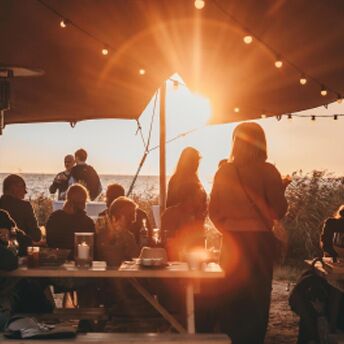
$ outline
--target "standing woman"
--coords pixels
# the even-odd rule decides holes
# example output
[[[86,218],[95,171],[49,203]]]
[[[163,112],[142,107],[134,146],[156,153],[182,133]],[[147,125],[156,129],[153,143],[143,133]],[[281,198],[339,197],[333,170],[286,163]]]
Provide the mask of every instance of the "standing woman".
[[[200,196],[202,205],[205,211],[207,208],[207,198],[206,193],[199,179],[198,174],[198,170],[200,157],[199,151],[192,147],[186,147],[182,152],[179,159],[176,169],[169,182],[168,187],[166,206],[167,208],[173,206],[180,204],[183,200],[184,193],[183,190],[186,185],[191,185],[197,190],[201,190]]]
[[[210,199],[209,210],[210,218],[223,235],[223,243],[221,263],[226,272],[226,281],[221,283],[222,289],[219,293],[219,320],[221,331],[227,333],[231,338],[234,344],[241,343],[264,343],[268,321],[272,283],[272,277],[275,247],[275,240],[272,233],[273,221],[281,219],[287,211],[287,202],[284,195],[286,184],[282,180],[280,174],[274,165],[266,162],[267,158],[266,140],[264,131],[258,124],[249,122],[238,125],[233,132],[232,152],[229,161],[223,164],[216,173]]]

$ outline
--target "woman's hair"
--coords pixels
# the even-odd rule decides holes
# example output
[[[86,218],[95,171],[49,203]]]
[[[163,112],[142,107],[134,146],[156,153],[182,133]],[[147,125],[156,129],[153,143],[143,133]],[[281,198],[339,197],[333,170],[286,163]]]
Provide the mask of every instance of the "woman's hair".
[[[89,196],[87,189],[82,185],[77,183],[70,186],[67,191],[65,204],[64,205],[64,210],[71,211],[80,210],[84,210],[86,200],[90,197]],[[83,208],[81,206],[82,204]]]
[[[112,202],[119,197],[125,195],[125,192],[124,187],[119,184],[115,183],[108,185],[106,192],[106,203],[108,208],[109,208]]]
[[[334,216],[335,218],[339,218],[344,217],[344,204],[342,204],[338,209],[335,214]]]
[[[252,122],[246,122],[238,125],[234,130],[232,140],[232,149],[230,159],[232,161],[253,162],[265,162],[267,158],[267,150],[266,139],[265,134],[263,128],[259,124]]]
[[[130,218],[132,213],[135,212],[138,206],[137,205],[134,201],[129,198],[124,196],[120,196],[112,202],[110,207],[109,209],[109,213],[110,217],[113,217],[117,219],[121,216],[124,215],[127,219],[128,217]]]
[[[185,176],[187,176],[191,174],[197,174],[197,172],[199,165],[200,155],[199,151],[192,147],[186,147],[182,152],[178,161],[176,169],[174,175]]]

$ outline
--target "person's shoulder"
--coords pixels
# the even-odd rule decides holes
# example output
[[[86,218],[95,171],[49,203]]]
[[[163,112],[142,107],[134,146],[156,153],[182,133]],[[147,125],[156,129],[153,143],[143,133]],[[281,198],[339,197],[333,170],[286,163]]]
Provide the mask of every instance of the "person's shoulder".
[[[329,218],[325,220],[325,225],[327,226],[339,223],[341,222],[344,223],[343,219],[331,218]]]
[[[137,208],[136,213],[137,211],[137,217],[140,218],[147,218],[147,213],[141,208]]]
[[[264,172],[267,176],[274,177],[282,178],[281,177],[281,175],[279,171],[274,164],[273,164],[269,162],[265,162],[260,165],[262,167],[260,167]]]
[[[66,212],[61,209],[57,209],[59,210],[56,210],[50,214],[49,219],[53,219],[65,216]]]

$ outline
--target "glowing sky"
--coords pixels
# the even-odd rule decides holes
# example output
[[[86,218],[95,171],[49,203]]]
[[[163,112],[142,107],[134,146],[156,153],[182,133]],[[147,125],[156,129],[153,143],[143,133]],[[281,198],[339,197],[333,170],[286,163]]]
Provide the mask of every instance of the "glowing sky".
[[[54,173],[63,170],[63,157],[81,147],[85,148],[89,154],[88,162],[102,174],[134,174],[144,151],[140,134],[135,135],[137,126],[135,121],[117,120],[82,121],[72,128],[66,123],[11,125],[6,127],[0,139],[0,172],[23,172]],[[306,172],[315,169],[326,169],[342,176],[344,160],[342,149],[344,145],[344,117],[334,121],[333,116],[328,118],[319,118],[315,121],[296,117],[289,121],[285,116],[280,122],[273,118],[258,120],[267,133],[269,161],[275,164],[283,175],[301,169]],[[167,145],[167,175],[172,173],[182,148],[189,145],[199,149],[203,158],[200,167],[200,177],[209,179],[214,174],[219,160],[228,156],[230,151],[230,139],[234,124],[203,127],[210,107],[209,103],[203,97],[192,95],[183,85],[176,92],[170,84],[168,88],[167,107],[167,139],[195,128],[200,129]],[[142,170],[141,175],[159,174],[159,159],[158,150],[154,150],[148,157]],[[344,105],[332,104],[327,110],[323,107],[304,114],[331,115],[344,112]],[[140,119],[145,137],[147,137],[153,106],[152,101],[147,107]],[[152,135],[151,148],[159,143],[158,108]]]

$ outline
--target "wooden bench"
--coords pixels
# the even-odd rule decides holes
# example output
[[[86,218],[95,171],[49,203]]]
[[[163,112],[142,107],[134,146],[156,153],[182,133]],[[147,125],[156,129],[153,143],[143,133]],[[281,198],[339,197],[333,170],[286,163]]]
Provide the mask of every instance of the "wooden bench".
[[[141,334],[137,333],[88,333],[86,334],[78,334],[76,338],[70,339],[42,339],[38,340],[30,339],[7,339],[0,335],[0,342],[3,344],[44,344],[55,343],[60,344],[83,343],[87,344],[91,343],[104,344],[124,344],[147,343],[152,343],[175,344],[181,343],[194,344],[230,344],[231,342],[227,335],[221,334],[182,334],[160,333],[145,333]]]

